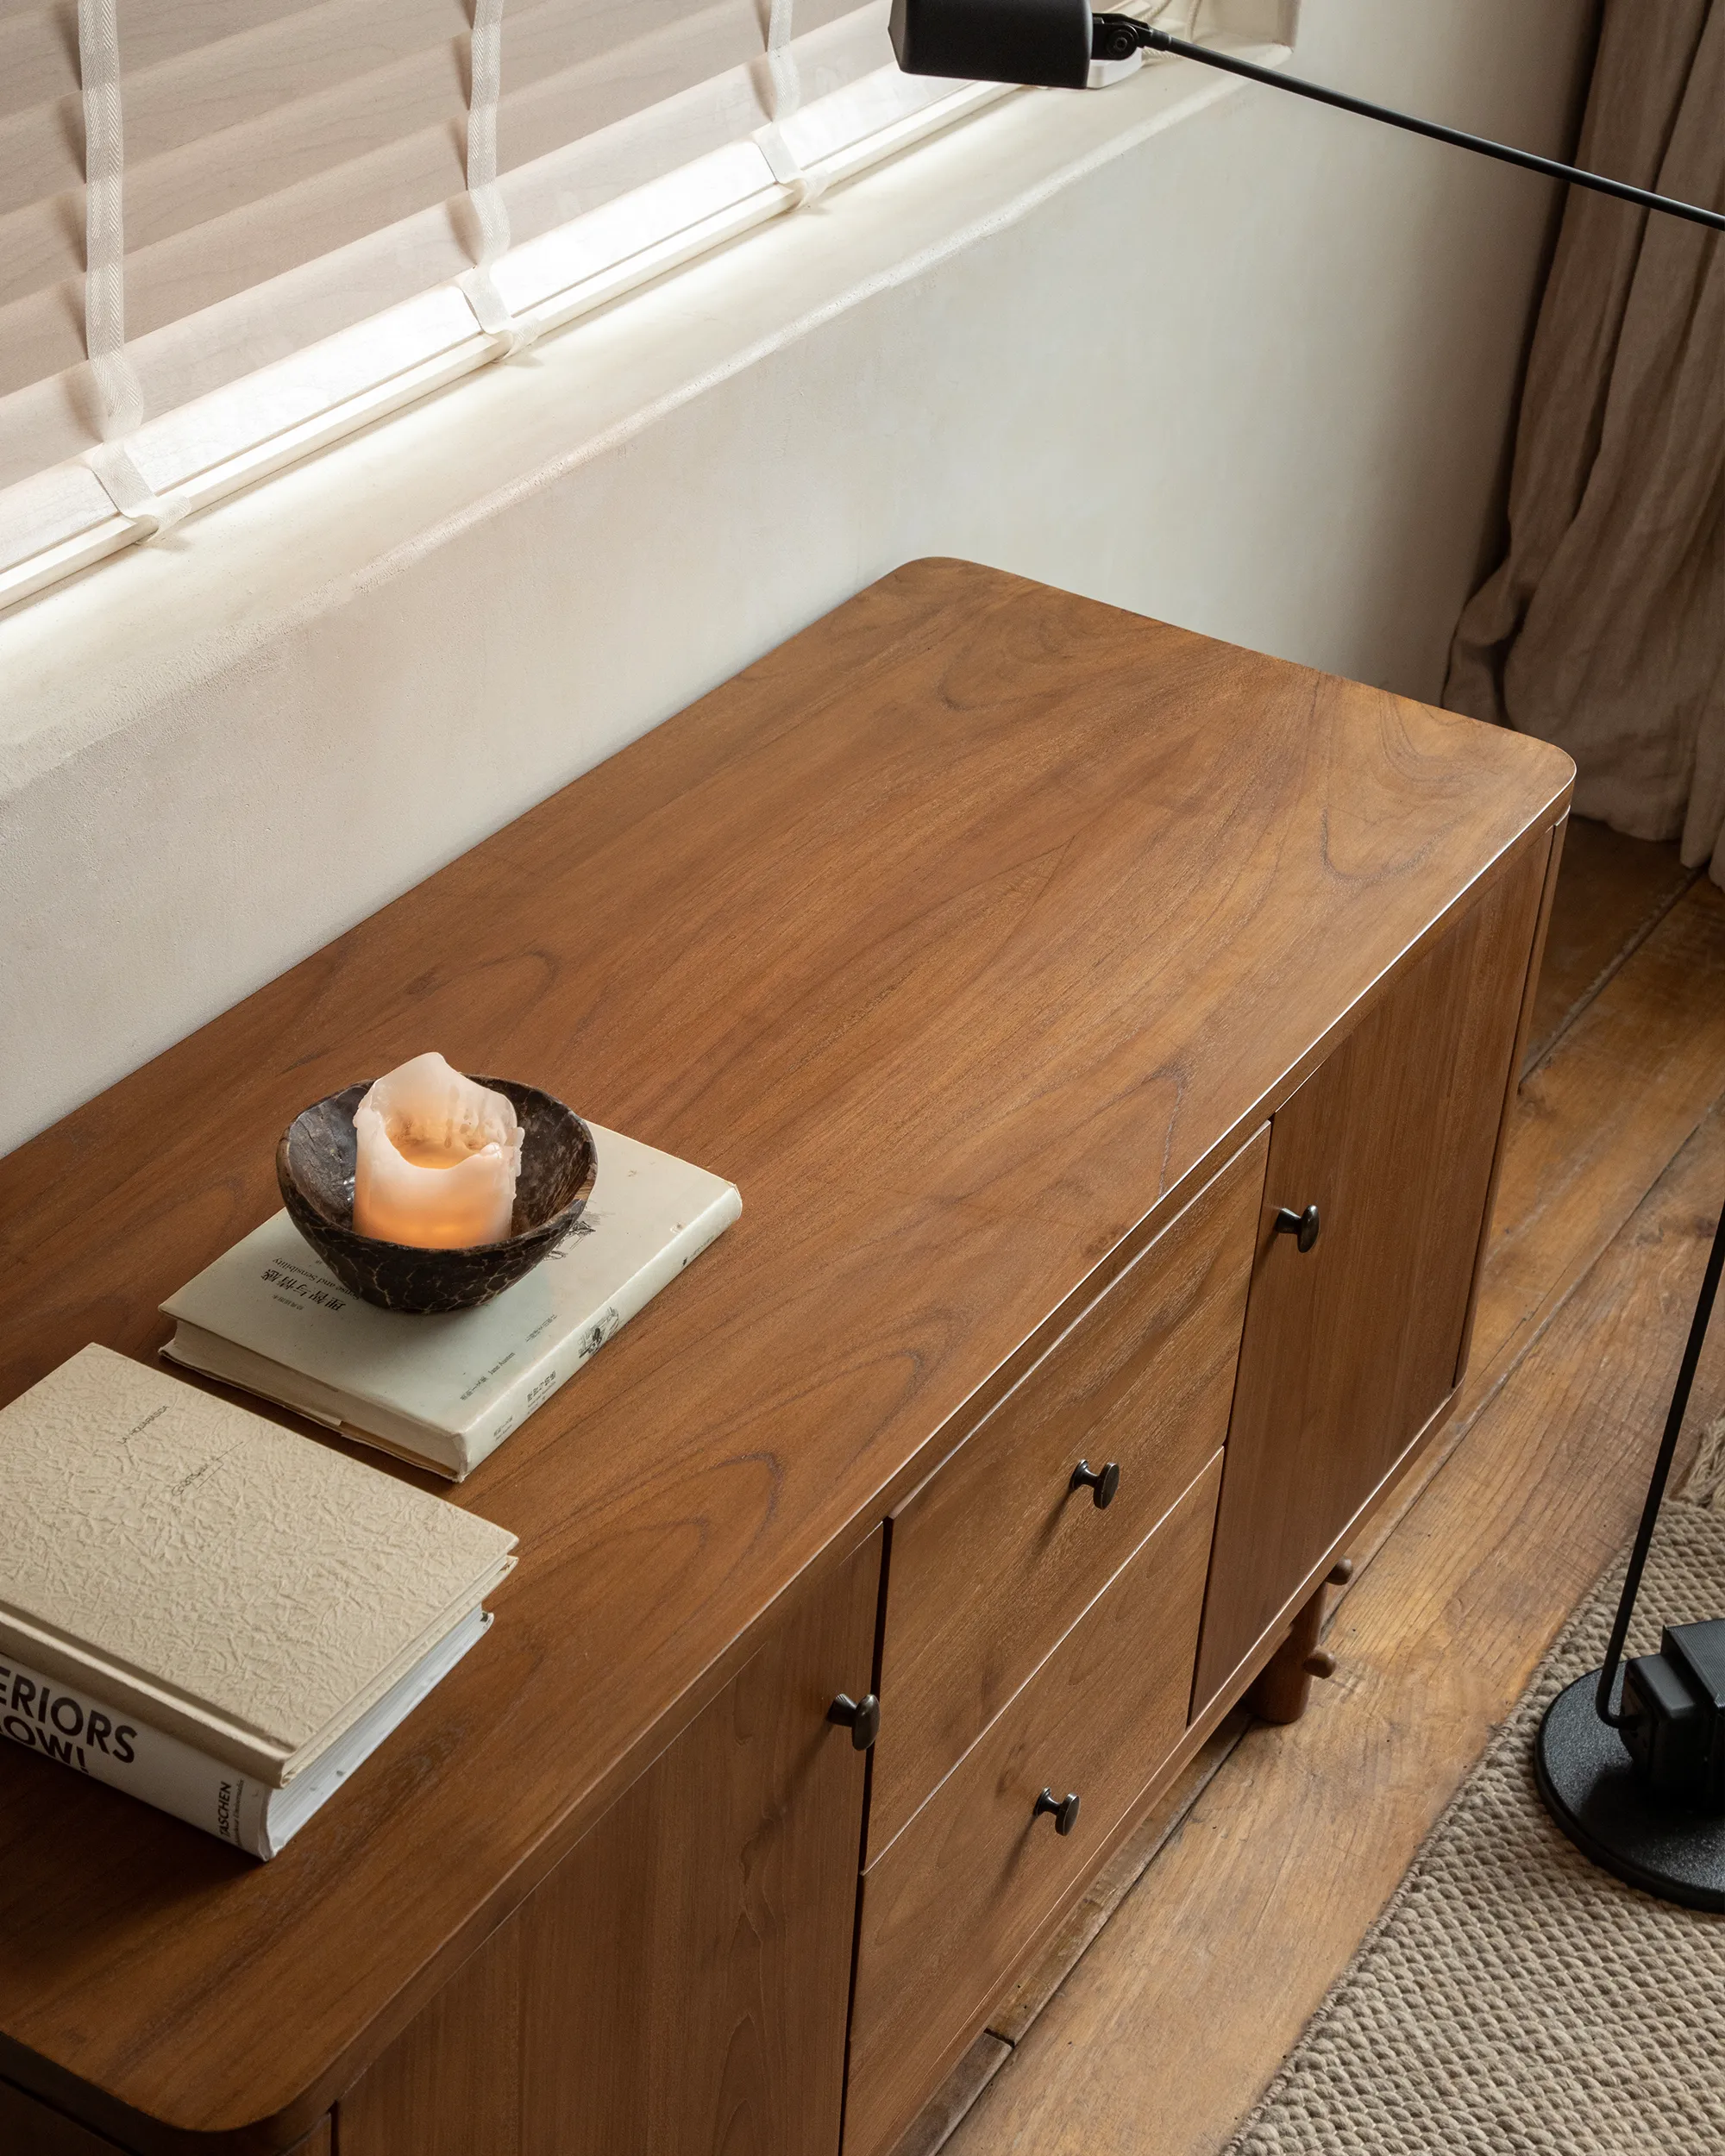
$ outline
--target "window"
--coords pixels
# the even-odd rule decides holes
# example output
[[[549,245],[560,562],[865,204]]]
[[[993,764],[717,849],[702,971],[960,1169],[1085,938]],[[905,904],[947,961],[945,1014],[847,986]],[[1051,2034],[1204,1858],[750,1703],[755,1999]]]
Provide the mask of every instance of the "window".
[[[21,598],[777,214],[1010,91],[902,75],[893,62],[883,0],[78,0],[75,37],[63,1],[0,9],[0,606]]]

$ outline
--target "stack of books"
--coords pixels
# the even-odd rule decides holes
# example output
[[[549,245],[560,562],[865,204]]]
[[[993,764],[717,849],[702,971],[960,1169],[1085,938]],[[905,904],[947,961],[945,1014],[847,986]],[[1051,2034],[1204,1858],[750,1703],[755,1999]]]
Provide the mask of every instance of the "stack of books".
[[[514,1535],[393,1476],[162,1373],[92,1344],[0,1413],[0,1733],[20,1746],[133,1795],[263,1859],[273,1856],[478,1640],[491,1621],[482,1601],[513,1564]],[[728,1181],[597,1126],[599,1170],[593,1201],[562,1246],[488,1306],[445,1316],[408,1316],[366,1305],[336,1280],[280,1212],[162,1306],[177,1320],[169,1357],[459,1481],[492,1451],[739,1214],[740,1198]]]
[[[337,1281],[282,1211],[234,1247],[161,1306],[177,1326],[163,1353],[175,1361],[459,1481],[488,1455],[741,1213],[739,1193],[724,1179],[601,1126],[591,1125],[599,1158],[593,1195],[571,1235],[531,1273],[480,1309],[429,1317],[382,1310],[360,1300]]]
[[[353,1458],[102,1347],[91,1345],[0,1412],[0,1733],[38,1755],[126,1791],[261,1858],[272,1858],[479,1639],[490,1621],[482,1601],[513,1565],[514,1535]]]

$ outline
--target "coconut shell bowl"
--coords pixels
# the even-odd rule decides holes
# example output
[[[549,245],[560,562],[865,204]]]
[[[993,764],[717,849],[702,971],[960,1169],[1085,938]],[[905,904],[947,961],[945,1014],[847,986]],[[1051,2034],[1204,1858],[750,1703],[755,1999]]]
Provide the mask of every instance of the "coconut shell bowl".
[[[345,1286],[368,1303],[403,1313],[438,1314],[479,1307],[517,1282],[553,1250],[579,1220],[594,1184],[598,1158],[591,1130],[568,1106],[537,1088],[490,1076],[474,1076],[474,1083],[505,1095],[524,1134],[510,1235],[499,1241],[462,1248],[428,1249],[380,1240],[358,1232],[353,1225],[357,1141],[354,1116],[370,1081],[352,1085],[302,1111],[279,1141],[275,1163],[281,1195],[293,1224]]]

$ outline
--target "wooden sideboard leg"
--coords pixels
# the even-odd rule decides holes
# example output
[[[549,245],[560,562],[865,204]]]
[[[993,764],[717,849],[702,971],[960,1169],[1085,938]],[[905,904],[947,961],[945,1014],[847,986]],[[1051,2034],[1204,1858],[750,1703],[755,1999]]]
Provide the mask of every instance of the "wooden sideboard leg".
[[[1307,1708],[1313,1678],[1331,1677],[1335,1666],[1334,1657],[1319,1645],[1324,1620],[1327,1586],[1345,1584],[1353,1568],[1347,1559],[1342,1559],[1297,1612],[1288,1636],[1245,1695],[1244,1705],[1258,1720],[1284,1725],[1299,1720]]]
[[[1260,1720],[1282,1725],[1300,1720],[1307,1708],[1313,1677],[1306,1664],[1317,1650],[1324,1615],[1325,1588],[1321,1583],[1296,1614],[1288,1637],[1247,1691],[1244,1702],[1249,1712]]]

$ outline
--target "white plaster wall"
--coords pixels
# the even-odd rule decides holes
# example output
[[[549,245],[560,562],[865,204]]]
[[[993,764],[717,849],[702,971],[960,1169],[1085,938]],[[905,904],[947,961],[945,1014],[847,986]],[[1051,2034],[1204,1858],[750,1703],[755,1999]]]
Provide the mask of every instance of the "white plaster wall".
[[[1490,546],[1512,399],[1553,202],[1546,183],[1264,91],[1243,90],[1070,184],[1013,222],[848,304],[817,304],[838,252],[885,248],[968,187],[1000,186],[1026,125],[1023,99],[681,278],[200,518],[194,526],[0,620],[0,1151],[17,1144],[888,568],[924,553],[966,555],[1292,658],[1435,699],[1450,627]],[[1306,0],[1295,71],[1547,151],[1565,148],[1592,11],[1579,0]],[[788,340],[743,336],[781,288],[815,317]],[[1082,128],[1095,99],[1063,101],[1050,127]]]

